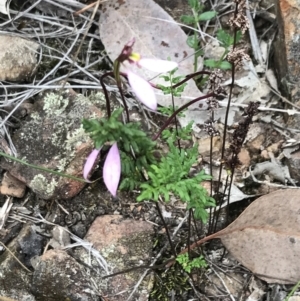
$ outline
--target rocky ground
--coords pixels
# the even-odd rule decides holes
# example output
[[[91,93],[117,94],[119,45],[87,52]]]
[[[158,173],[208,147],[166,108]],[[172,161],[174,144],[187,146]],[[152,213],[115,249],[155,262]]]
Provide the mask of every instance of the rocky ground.
[[[184,204],[173,198],[170,203],[135,202],[139,192],[120,192],[114,200],[101,182],[101,160],[88,185],[82,178],[82,167],[94,144],[82,128],[81,119],[92,116],[99,118],[105,116],[105,98],[98,82],[98,75],[111,67],[110,61],[103,53],[104,49],[99,34],[99,11],[93,12],[93,7],[78,16],[72,14],[89,4],[71,0],[65,1],[13,1],[10,6],[10,18],[4,14],[0,16],[5,32],[0,38],[1,50],[0,77],[2,81],[1,116],[1,147],[4,156],[17,156],[22,162],[1,157],[0,214],[0,300],[100,300],[108,301],[127,300],[213,300],[282,301],[290,290],[290,286],[266,284],[241,265],[226,252],[218,240],[206,244],[202,250],[208,264],[207,269],[196,269],[189,277],[177,263],[168,268],[163,263],[172,256],[163,222],[157,209],[159,208],[170,231],[172,239],[178,250],[185,248],[188,232],[188,215]],[[284,2],[261,1],[250,4],[254,26],[242,42],[247,46],[259,78],[254,78],[247,69],[236,74],[235,98],[229,124],[229,139],[242,114],[241,109],[249,99],[261,102],[260,111],[251,127],[239,157],[242,164],[237,171],[229,209],[231,222],[258,196],[281,188],[297,187],[299,180],[299,107],[298,90],[299,62],[297,37],[299,16],[294,5]],[[189,141],[185,146],[199,143],[199,166],[195,166],[196,171],[210,161],[210,139],[203,132],[199,110],[190,110],[186,118],[195,119],[198,126],[193,129],[193,141]],[[154,133],[166,117],[141,111],[128,95],[131,119],[142,123],[144,128]],[[213,3],[220,15],[214,23],[204,25],[202,29],[213,35],[215,25],[225,27],[233,7],[231,2]],[[186,1],[157,1],[176,20],[190,11]],[[120,98],[113,80],[108,83],[113,108],[120,106]],[[217,162],[220,156],[221,137],[215,137],[213,143],[212,160]],[[207,43],[204,54],[208,59],[220,51],[220,45]],[[206,229],[196,222],[197,229],[193,229],[191,243],[204,236]],[[219,216],[218,228],[225,227],[225,208]],[[222,130],[223,111],[221,107],[219,126]],[[296,293],[289,301],[300,300]],[[59,173],[66,173],[72,177],[61,177]],[[214,176],[218,169],[216,163],[213,168]],[[159,146],[163,151],[165,147],[161,140]],[[56,173],[49,173],[46,169],[55,169]],[[278,32],[273,25],[278,20]],[[260,40],[260,44],[255,44],[255,36]],[[182,118],[181,123],[186,124],[189,120]],[[154,120],[149,130],[149,120]]]

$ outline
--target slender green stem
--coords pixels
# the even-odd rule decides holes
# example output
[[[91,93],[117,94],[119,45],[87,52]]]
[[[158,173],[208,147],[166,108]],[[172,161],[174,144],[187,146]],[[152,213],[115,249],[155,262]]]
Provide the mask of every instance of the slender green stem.
[[[284,300],[284,301],[288,301],[289,299],[295,292],[299,287],[300,285],[300,280],[293,288],[292,290]]]
[[[77,177],[59,172],[55,171],[54,170],[38,166],[28,163],[27,162],[12,156],[7,154],[0,151],[0,156],[2,156],[9,159],[22,164],[29,167],[39,170],[54,174],[60,176],[68,178],[81,182],[86,182],[87,184],[87,181],[81,178],[77,178]]]

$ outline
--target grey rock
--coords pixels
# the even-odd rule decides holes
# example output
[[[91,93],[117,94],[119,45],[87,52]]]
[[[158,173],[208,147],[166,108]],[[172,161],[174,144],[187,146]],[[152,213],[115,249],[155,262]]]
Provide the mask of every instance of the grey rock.
[[[0,80],[23,81],[28,79],[35,73],[37,65],[37,61],[36,56],[39,48],[39,44],[34,41],[21,38],[16,36],[0,35]]]
[[[41,256],[40,255],[40,260],[36,266],[33,276],[31,289],[35,297],[39,300],[49,300],[58,301],[62,300],[79,301],[97,301],[101,299],[87,289],[91,287],[90,277],[88,274],[80,264],[76,262],[76,260],[70,256],[64,251],[56,249],[58,250],[50,250]]]

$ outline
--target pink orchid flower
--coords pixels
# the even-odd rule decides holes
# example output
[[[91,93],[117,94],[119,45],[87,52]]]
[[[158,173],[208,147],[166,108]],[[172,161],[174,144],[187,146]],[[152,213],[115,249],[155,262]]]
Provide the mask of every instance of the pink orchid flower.
[[[143,58],[138,54],[133,52],[132,49],[136,39],[133,39],[125,45],[120,55],[115,62],[115,66],[114,73],[118,82],[120,64],[127,60],[132,64],[136,64],[138,67],[142,67],[154,72],[168,72],[178,67],[176,62],[147,58]],[[111,147],[106,158],[103,169],[103,179],[107,188],[115,198],[121,175],[121,164],[120,155],[116,142]],[[148,107],[153,110],[156,110],[157,106],[157,102],[153,88],[150,83],[130,70],[126,71],[129,84],[139,100]],[[93,167],[100,152],[101,148],[99,149],[94,149],[88,157],[84,166],[83,173],[84,179],[89,182],[88,177],[93,168]]]
[[[116,142],[111,147],[108,153],[104,164],[103,171],[103,176],[104,182],[107,188],[114,197],[116,197],[118,187],[121,174],[121,163],[119,151]],[[101,149],[94,149],[88,157],[84,166],[83,176],[85,180],[89,182],[88,177],[93,167]]]
[[[132,51],[132,48],[135,42],[135,39],[131,39],[124,47],[120,55],[117,59],[118,62],[121,63],[127,60],[129,63],[134,64],[139,67],[142,67],[154,72],[165,73],[163,72],[168,72],[178,67],[178,63],[171,61],[141,57],[141,55]],[[153,88],[150,83],[141,77],[129,70],[126,70],[127,77],[130,85],[133,91],[141,102],[152,110],[156,110],[157,106],[157,102]]]
[[[101,149],[102,148],[98,149],[100,150],[94,149],[87,158],[86,162],[84,166],[83,175],[84,179],[88,182],[91,182],[88,179],[90,173],[94,166],[96,160],[98,156]]]
[[[127,71],[128,80],[131,87],[133,91],[141,102],[149,108],[156,111],[157,106],[157,102],[155,94],[153,88],[150,83],[141,77],[131,71]],[[145,58],[141,58],[138,54],[133,53],[129,58],[130,62],[134,62],[137,66],[142,67],[154,72],[168,72],[178,67],[178,64],[175,62],[156,59]]]
[[[119,151],[117,145],[117,143],[114,143],[111,147],[106,158],[103,169],[103,176],[104,182],[106,186],[110,192],[115,198],[117,191],[121,174],[121,163]]]

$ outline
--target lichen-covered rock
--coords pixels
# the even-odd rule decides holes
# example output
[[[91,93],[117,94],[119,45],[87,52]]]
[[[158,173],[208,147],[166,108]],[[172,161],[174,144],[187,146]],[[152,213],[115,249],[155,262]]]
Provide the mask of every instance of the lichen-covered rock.
[[[18,157],[28,163],[43,167],[77,177],[82,178],[82,174],[83,166],[87,156],[93,148],[93,144],[91,140],[84,130],[81,124],[83,118],[97,118],[101,117],[101,112],[88,98],[76,93],[66,85],[63,90],[47,91],[42,93],[34,104],[32,112],[28,118],[14,134],[12,138],[18,153]],[[16,162],[12,162],[2,159],[1,166],[6,169],[15,177],[26,184],[28,186],[43,199],[51,199],[58,198],[65,199],[72,198],[84,187],[85,183],[32,168]],[[102,99],[103,94],[98,93],[98,97]]]
[[[120,216],[110,215],[105,215],[97,218],[90,228],[85,238],[88,241],[92,243],[93,247],[99,251],[102,256],[106,261],[108,265],[115,268],[113,272],[121,271],[136,266],[150,264],[150,260],[153,246],[153,237],[154,233],[152,225],[144,221],[139,221],[127,220]],[[106,283],[103,283],[102,294],[110,296],[109,301],[122,301],[127,299],[131,293],[130,287],[132,289],[144,272],[142,268],[126,273],[105,279]],[[141,284],[133,296],[132,300],[143,301],[148,300],[150,287],[149,282],[150,276],[149,274]],[[86,257],[81,258],[88,262],[88,253]]]
[[[0,35],[0,80],[22,81],[26,80],[31,77],[34,73],[37,66],[37,52],[39,47],[38,43],[34,41],[21,38],[16,36]]]

